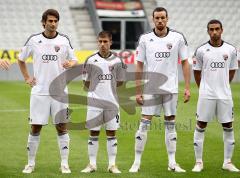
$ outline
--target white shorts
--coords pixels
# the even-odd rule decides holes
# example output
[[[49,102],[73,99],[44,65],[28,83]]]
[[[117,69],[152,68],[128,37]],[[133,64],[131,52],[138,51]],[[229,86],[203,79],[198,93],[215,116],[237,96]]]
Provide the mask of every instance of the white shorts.
[[[234,121],[233,112],[233,101],[231,100],[212,99],[199,98],[198,100],[197,109],[196,118],[198,121],[209,122],[216,116],[219,122],[222,123],[227,123],[232,122]]]
[[[89,110],[88,108],[87,113],[87,117],[86,128],[90,129],[89,130],[98,131],[102,128],[100,127],[103,126],[105,127],[105,130],[117,130],[120,126],[120,115],[119,111],[109,110],[104,110],[100,109],[94,110]]]
[[[50,96],[44,95],[31,95],[30,102],[30,116],[29,121],[30,124],[43,125],[47,125],[49,116],[53,117],[52,118],[53,124],[66,123],[70,122],[69,121],[69,112],[68,105],[69,104],[60,102],[54,99]],[[64,99],[62,98],[61,98],[62,100]]]
[[[166,116],[169,116],[176,115],[178,99],[178,94],[176,93],[172,94],[162,95],[157,94],[155,95],[144,95],[144,100],[148,100],[153,99],[153,102],[149,103],[144,101],[144,103],[142,107],[142,115],[151,115],[160,116],[161,110],[163,108],[165,117]],[[152,105],[150,106],[145,106],[147,105]]]

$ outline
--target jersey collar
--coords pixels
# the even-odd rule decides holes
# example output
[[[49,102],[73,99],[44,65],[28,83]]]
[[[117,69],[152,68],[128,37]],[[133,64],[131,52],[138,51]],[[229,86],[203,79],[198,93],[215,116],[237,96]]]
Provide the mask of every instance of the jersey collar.
[[[210,39],[208,42],[210,46],[217,48],[215,47],[221,47],[224,43],[223,39],[220,46],[214,46],[210,43]]]
[[[53,39],[57,37],[58,36],[58,32],[55,33],[57,34],[53,37],[47,37],[44,33],[43,31],[42,34],[45,38],[49,39]]]
[[[167,34],[166,35],[162,37],[158,36],[159,35],[155,32],[155,28],[153,28],[153,31],[156,36],[160,38],[162,38],[166,37],[169,33],[170,29],[169,31],[169,27],[167,27]]]
[[[98,54],[101,58],[106,59],[110,57],[112,54],[112,52],[110,50],[109,56],[108,56],[105,58],[99,53],[101,52],[98,52]]]

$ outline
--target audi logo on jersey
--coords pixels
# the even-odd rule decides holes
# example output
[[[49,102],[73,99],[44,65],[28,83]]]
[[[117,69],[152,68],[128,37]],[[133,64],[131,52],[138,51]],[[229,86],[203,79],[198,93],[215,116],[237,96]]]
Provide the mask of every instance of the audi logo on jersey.
[[[112,74],[100,74],[99,76],[98,74],[98,79],[101,80],[112,80],[113,77]]]
[[[156,52],[155,55],[156,58],[166,58],[170,57],[170,52]]]
[[[48,63],[46,62],[53,61],[57,61],[58,57],[57,55],[46,55],[46,54],[42,56],[43,62]]]
[[[212,62],[210,65],[211,68],[225,68],[225,62]]]

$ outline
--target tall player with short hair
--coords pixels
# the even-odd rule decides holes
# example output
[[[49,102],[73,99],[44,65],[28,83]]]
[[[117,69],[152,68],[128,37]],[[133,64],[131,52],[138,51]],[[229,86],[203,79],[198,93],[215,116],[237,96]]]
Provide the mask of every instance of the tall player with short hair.
[[[133,164],[129,171],[130,172],[138,172],[140,168],[141,158],[147,139],[147,134],[153,115],[159,115],[161,107],[164,111],[165,125],[165,140],[168,156],[168,170],[178,172],[186,172],[176,163],[175,158],[177,135],[175,128],[175,118],[177,105],[178,91],[178,60],[181,59],[183,73],[185,82],[185,87],[184,102],[188,102],[190,98],[189,84],[190,82],[190,72],[188,60],[187,43],[182,33],[180,33],[167,27],[168,18],[168,14],[166,9],[162,7],[157,7],[153,12],[153,20],[155,27],[153,30],[148,33],[144,34],[140,37],[137,52],[136,85],[137,89],[136,102],[143,106],[142,109],[142,116],[139,128],[135,136],[135,159]],[[141,90],[141,83],[143,68],[145,65],[145,72],[153,72],[158,73],[167,77],[167,81],[158,89],[164,90],[170,94],[163,95],[156,93],[151,93],[151,95],[142,95],[147,92]],[[158,105],[150,106],[146,106],[145,102],[147,98],[154,100],[158,103],[161,99],[166,101],[168,97],[173,98],[169,101]],[[150,83],[155,81],[149,81]]]
[[[203,169],[203,162],[202,158],[204,138],[204,133],[208,123],[215,116],[217,117],[223,128],[224,154],[224,162],[222,168],[232,172],[240,172],[232,163],[231,160],[234,148],[234,135],[232,123],[234,119],[233,116],[233,104],[230,83],[234,76],[236,70],[238,69],[237,52],[236,48],[230,44],[222,40],[221,36],[223,32],[222,23],[218,20],[210,20],[207,26],[207,30],[210,37],[210,40],[202,45],[195,51],[194,60],[194,75],[196,83],[199,88],[199,96],[198,100],[196,117],[197,121],[196,128],[194,134],[194,146],[196,163],[192,171],[195,172],[201,172]]]
[[[61,173],[71,173],[68,163],[69,147],[69,141],[70,141],[66,126],[69,121],[68,114],[68,104],[57,101],[50,97],[49,88],[52,81],[67,69],[77,65],[77,60],[74,55],[74,51],[68,37],[56,31],[58,26],[59,18],[59,12],[53,9],[47,9],[42,16],[42,24],[44,28],[44,32],[30,36],[19,54],[19,58],[18,62],[25,81],[32,87],[30,102],[30,116],[29,120],[31,125],[31,130],[28,137],[27,149],[28,151],[28,164],[24,167],[23,173],[33,173],[35,166],[35,160],[36,154],[40,140],[40,132],[43,125],[47,125],[49,116],[51,116],[58,132],[58,141],[61,158]],[[29,56],[33,56],[33,67],[34,73],[33,78],[29,75],[25,61]],[[59,98],[64,100],[66,96],[58,95]]]
[[[116,132],[119,127],[120,122],[119,107],[117,93],[117,87],[121,85],[125,79],[125,75],[126,69],[125,65],[119,57],[115,56],[110,50],[112,43],[112,34],[107,31],[103,31],[98,34],[98,47],[99,51],[95,54],[89,57],[85,63],[85,68],[87,76],[84,82],[85,85],[88,89],[88,101],[87,118],[87,122],[86,127],[90,130],[90,134],[88,142],[88,153],[90,162],[86,168],[80,171],[86,173],[94,172],[97,170],[97,166],[96,161],[99,144],[98,142],[101,126],[104,126],[106,130],[107,140],[107,150],[109,162],[108,165],[108,171],[111,173],[121,173],[118,169],[115,162],[116,157],[117,153],[117,143]]]

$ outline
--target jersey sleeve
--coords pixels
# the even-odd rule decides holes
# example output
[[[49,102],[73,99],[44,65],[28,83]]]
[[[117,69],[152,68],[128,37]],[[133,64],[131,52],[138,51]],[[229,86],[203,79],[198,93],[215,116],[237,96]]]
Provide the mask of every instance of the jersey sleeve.
[[[194,54],[193,59],[193,70],[197,70],[201,71],[202,70],[203,62],[203,57],[200,50],[198,49],[197,49]]]
[[[19,60],[24,61],[29,57],[32,56],[33,46],[33,40],[30,36],[29,38],[25,44],[21,49],[19,54],[18,57]]]
[[[178,57],[180,60],[184,60],[188,59],[188,45],[186,40],[184,36],[182,35],[180,39],[179,46]]]
[[[239,57],[236,49],[234,49],[231,53],[231,57],[230,55],[231,59],[231,60],[229,68],[230,70],[234,70],[238,69],[238,59]]]
[[[145,62],[146,58],[146,48],[145,43],[142,35],[139,39],[138,45],[136,51],[136,60],[141,62]]]
[[[126,74],[127,66],[121,59],[121,62],[117,64],[117,68],[116,79],[118,81],[126,81]]]
[[[68,40],[68,58],[66,59],[70,60],[74,60],[77,61],[77,59],[74,53],[74,49],[71,44],[70,40],[67,38]]]

